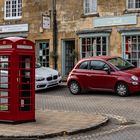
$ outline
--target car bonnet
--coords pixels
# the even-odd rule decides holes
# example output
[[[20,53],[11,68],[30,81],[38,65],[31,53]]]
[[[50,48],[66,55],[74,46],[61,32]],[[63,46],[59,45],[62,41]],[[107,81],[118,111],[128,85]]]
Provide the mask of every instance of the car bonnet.
[[[57,75],[59,73],[57,71],[51,68],[43,67],[39,67],[41,68],[36,68],[35,71],[36,76],[40,76],[47,77],[51,75]]]
[[[136,76],[140,77],[140,68],[133,68],[125,71],[125,72],[132,74]]]

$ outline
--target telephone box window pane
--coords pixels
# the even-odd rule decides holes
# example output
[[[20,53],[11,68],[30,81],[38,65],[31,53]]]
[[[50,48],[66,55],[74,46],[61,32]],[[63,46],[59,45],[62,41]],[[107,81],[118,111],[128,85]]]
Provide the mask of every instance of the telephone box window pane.
[[[0,111],[8,111],[8,105],[0,105]]]
[[[5,56],[1,55],[0,58],[0,111],[8,111],[9,107],[9,97],[10,81],[10,70],[9,72],[10,66],[10,58],[9,56]]]
[[[4,88],[9,88],[10,86],[10,81],[9,83],[10,77],[10,71],[9,73],[10,61],[9,56],[0,56],[0,86],[1,90],[2,88],[6,89]]]
[[[8,97],[8,92],[4,91],[0,91],[0,111],[8,111],[8,106],[9,102]]]
[[[20,100],[20,106],[19,110],[22,111],[30,111],[31,109],[31,104],[30,106],[31,102],[31,99],[29,98],[24,98]]]
[[[6,91],[1,91],[0,94],[1,97],[8,97],[8,92]]]
[[[7,104],[8,103],[8,99],[6,98],[0,98],[0,102],[3,104]]]
[[[26,59],[25,60],[25,68],[31,68],[30,64],[31,65],[30,63],[30,59],[28,58]]]

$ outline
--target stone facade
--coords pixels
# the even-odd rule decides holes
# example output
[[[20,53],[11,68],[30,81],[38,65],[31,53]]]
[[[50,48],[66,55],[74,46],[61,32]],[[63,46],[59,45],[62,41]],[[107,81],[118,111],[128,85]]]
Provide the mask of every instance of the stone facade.
[[[110,30],[108,37],[108,55],[118,55],[122,56],[122,44],[125,42],[122,42],[122,33],[124,29],[128,29],[127,32],[131,31],[131,27],[135,31],[140,24],[138,11],[131,11],[127,10],[127,0],[97,0],[97,13],[90,15],[84,15],[83,0],[56,0],[56,9],[57,31],[57,41],[58,61],[57,59],[58,70],[64,74],[62,75],[67,75],[65,71],[63,71],[67,62],[64,63],[66,55],[64,58],[65,51],[62,49],[66,46],[64,44],[70,45],[74,43],[74,49],[77,54],[78,59],[82,58],[81,57],[81,41],[80,36],[77,32],[87,30],[88,34],[104,33],[104,30]],[[52,7],[52,1],[48,0],[23,0],[22,9],[22,18],[18,20],[4,20],[4,0],[0,2],[0,25],[8,25],[28,23],[29,27],[29,31],[27,33],[27,38],[35,42],[42,41],[49,41],[49,52],[53,51],[53,23],[52,16],[53,18]],[[113,25],[107,26],[95,27],[94,22],[96,19],[101,18],[128,16],[129,15],[136,15],[137,24],[123,25],[120,21],[120,25]],[[42,29],[42,15],[49,15],[51,18],[51,29]],[[49,66],[54,68],[53,58],[52,60],[51,55],[49,55]],[[39,48],[36,45],[36,54],[38,58]],[[4,36],[2,32],[1,37]],[[13,35],[17,35],[14,32]],[[87,33],[84,34],[87,35]],[[124,19],[119,19],[122,20]]]

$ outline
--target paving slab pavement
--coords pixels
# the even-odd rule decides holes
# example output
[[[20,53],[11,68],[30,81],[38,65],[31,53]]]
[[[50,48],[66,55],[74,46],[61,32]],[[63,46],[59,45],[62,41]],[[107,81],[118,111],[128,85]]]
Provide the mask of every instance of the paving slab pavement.
[[[58,136],[69,135],[87,131],[95,129],[107,123],[109,119],[107,118],[109,117],[98,114],[92,114],[77,112],[60,111],[44,110],[36,110],[36,121],[34,122],[29,122],[18,124],[0,124],[0,139],[3,138],[49,138]]]

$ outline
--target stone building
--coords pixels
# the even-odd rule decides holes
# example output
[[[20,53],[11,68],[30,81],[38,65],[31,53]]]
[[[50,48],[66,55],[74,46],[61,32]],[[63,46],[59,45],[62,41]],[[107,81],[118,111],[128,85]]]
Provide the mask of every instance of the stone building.
[[[139,67],[140,65],[140,18],[139,14],[140,10],[140,0],[75,0],[29,0],[2,0],[0,3],[0,38],[11,36],[18,36],[25,37],[35,42],[36,46],[36,60],[40,62],[45,66],[53,67],[57,69],[61,72],[63,76],[67,75],[73,67],[76,61],[82,58],[87,57],[101,55],[117,55],[121,56]]]

